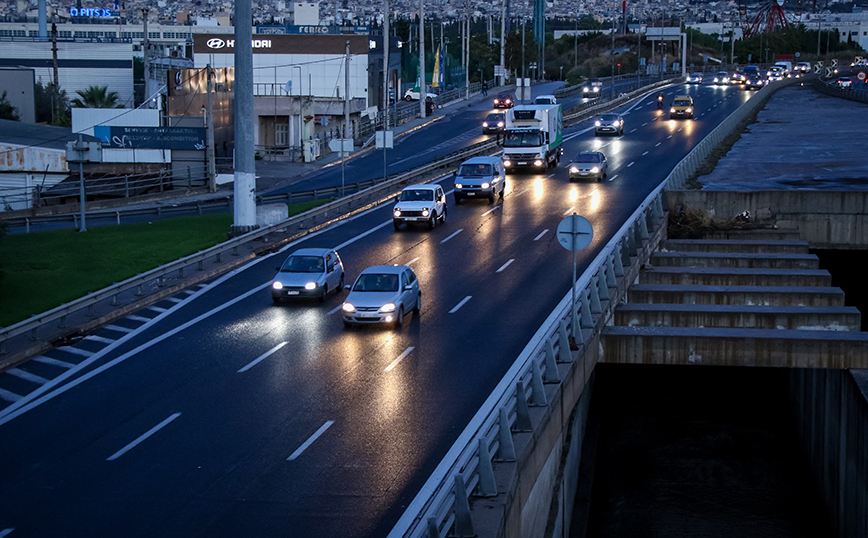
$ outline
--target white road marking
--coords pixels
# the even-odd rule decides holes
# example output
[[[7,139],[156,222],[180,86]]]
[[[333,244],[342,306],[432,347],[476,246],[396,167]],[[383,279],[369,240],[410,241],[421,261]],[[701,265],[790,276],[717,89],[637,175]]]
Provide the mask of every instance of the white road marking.
[[[344,304],[341,304],[328,312],[327,315],[332,315],[336,313],[342,309],[343,305]]]
[[[110,344],[115,342],[115,340],[95,335],[89,335],[85,337],[84,336],[84,340],[96,341],[101,343]]]
[[[636,131],[637,129],[635,129],[635,128],[631,130],[630,133],[632,133]]]
[[[191,290],[187,289],[189,290],[183,290],[182,294],[183,293],[184,293],[188,295],[191,295],[197,292],[195,290]]]
[[[285,346],[288,342],[282,342],[258,357],[254,360],[242,368],[237,371],[237,373],[242,373],[248,370],[280,349]]]
[[[447,237],[440,241],[441,244],[446,242],[453,238],[457,235],[463,231],[463,229],[459,229]]]
[[[11,368],[5,372],[20,379],[22,379],[34,383],[42,385],[48,382],[49,380],[40,376],[31,373],[17,368]]]
[[[11,392],[4,389],[0,388],[0,399],[4,400],[8,402],[13,403],[21,399],[22,396]]]
[[[162,307],[154,306],[150,306],[146,308],[149,310],[151,310],[160,313],[166,312],[167,309]]]
[[[654,146],[656,147],[659,147],[662,143],[658,143]]]
[[[630,162],[627,166],[628,168],[632,166],[635,162]]]
[[[673,138],[672,137],[672,135],[670,135],[666,138],[669,139]]]
[[[414,346],[410,346],[397,358],[390,364],[386,367],[385,371],[391,371],[405,358],[414,350]]]
[[[176,303],[180,303],[184,301],[184,299],[182,299],[175,297],[169,297],[165,299],[167,300]]]
[[[0,532],[0,538],[2,538],[8,535],[15,530],[13,529],[15,528],[8,528],[1,531]]]
[[[466,296],[463,300],[459,302],[456,306],[451,309],[448,313],[451,314],[456,312],[470,300],[472,296]]]
[[[150,318],[142,316],[134,315],[130,315],[125,318],[127,319],[135,321],[144,322],[148,322],[155,318]]]
[[[420,259],[420,257],[416,257],[411,260],[405,263],[405,265],[409,265],[408,266],[414,263]]]
[[[550,229],[544,229],[539,235],[535,237],[533,241],[537,241],[543,237],[549,230]]]
[[[63,368],[71,368],[77,366],[73,363],[71,363],[44,356],[39,356],[33,359],[34,361]]]
[[[294,452],[287,458],[287,461],[292,461],[298,458],[303,452],[305,450],[329,428],[335,422],[332,420],[325,422],[313,435]]]
[[[643,156],[647,155],[649,152],[650,151],[646,151],[641,155]]]
[[[117,459],[133,448],[164,427],[181,415],[181,413],[174,413],[163,421],[146,432],[107,459],[107,461],[112,461]]]
[[[681,128],[680,127],[677,131],[678,132],[680,132],[684,129]]]
[[[93,352],[71,346],[60,346],[55,349],[86,357],[92,356],[95,353]]]
[[[495,211],[501,208],[499,207],[501,206],[496,206],[491,209],[485,212],[482,216],[486,216]]]
[[[117,332],[130,333],[134,332],[137,329],[132,329],[124,327],[113,325],[107,325],[103,327],[103,328],[115,331]]]
[[[500,273],[512,263],[514,262],[514,259],[510,259],[505,263],[500,267],[500,268],[496,270],[496,273]]]
[[[613,181],[614,179],[618,177],[618,174],[616,174],[610,178],[609,181]]]
[[[515,196],[519,196],[527,192],[527,189],[525,189],[517,193],[514,193],[511,195]]]
[[[642,124],[643,128],[645,126],[647,126],[648,122]]]
[[[575,206],[572,206],[564,212],[563,215],[568,215],[575,210]]]

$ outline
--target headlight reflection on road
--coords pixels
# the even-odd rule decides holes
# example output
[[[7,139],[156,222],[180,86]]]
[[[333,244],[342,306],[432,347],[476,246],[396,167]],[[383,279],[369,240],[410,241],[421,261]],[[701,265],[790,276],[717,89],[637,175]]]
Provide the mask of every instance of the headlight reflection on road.
[[[578,191],[577,187],[574,186],[570,188],[569,195],[569,200],[572,204],[578,200]]]
[[[543,183],[544,179],[539,177],[534,180],[533,187],[533,191],[534,195],[537,200],[541,200],[544,194]]]
[[[601,200],[601,196],[600,189],[598,188],[591,191],[589,199],[590,211],[595,212],[599,209]]]

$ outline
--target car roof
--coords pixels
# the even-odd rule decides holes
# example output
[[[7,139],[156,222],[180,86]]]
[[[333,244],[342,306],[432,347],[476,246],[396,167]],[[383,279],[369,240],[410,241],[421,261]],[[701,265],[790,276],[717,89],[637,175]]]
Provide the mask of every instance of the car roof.
[[[479,157],[474,157],[463,162],[461,164],[493,164],[497,162],[501,162],[501,157],[481,156],[477,156]]]
[[[440,186],[436,184],[418,184],[416,185],[411,185],[404,188],[403,190],[435,190]]]
[[[498,94],[497,97],[512,97],[512,95],[510,93],[506,92],[502,92]]]
[[[290,254],[290,256],[322,256],[332,251],[332,249],[324,248],[303,248],[295,251]]]
[[[501,112],[493,112],[488,114],[488,117],[497,116],[505,116],[505,113]]]
[[[380,274],[398,274],[402,273],[405,269],[409,269],[409,267],[405,265],[377,265],[375,266],[371,266],[363,270],[360,274],[360,276],[363,274],[369,274],[373,273]]]
[[[673,98],[675,99],[691,99],[691,97],[687,95],[678,95]]]

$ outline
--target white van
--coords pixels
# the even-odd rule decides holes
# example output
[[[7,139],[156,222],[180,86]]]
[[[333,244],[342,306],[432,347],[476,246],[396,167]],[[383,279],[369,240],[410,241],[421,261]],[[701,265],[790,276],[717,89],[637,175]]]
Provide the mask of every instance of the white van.
[[[557,104],[556,97],[553,95],[548,94],[544,95],[537,96],[534,100],[532,104],[536,105]]]

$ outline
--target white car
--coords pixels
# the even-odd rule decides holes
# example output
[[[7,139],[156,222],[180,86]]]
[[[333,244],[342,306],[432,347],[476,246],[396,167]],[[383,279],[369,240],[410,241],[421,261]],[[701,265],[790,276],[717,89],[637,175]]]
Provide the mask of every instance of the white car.
[[[344,325],[349,327],[354,325],[387,323],[398,327],[402,327],[405,314],[412,312],[419,313],[421,306],[421,294],[418,279],[410,267],[401,265],[370,266],[360,274],[353,285],[346,287],[351,290],[342,306]]]
[[[335,250],[320,248],[305,248],[297,250],[290,255],[278,269],[278,273],[272,281],[271,292],[273,302],[277,304],[287,299],[298,298],[316,298],[321,302],[325,300],[328,294],[332,292],[338,293],[344,286],[344,270],[340,258]]]
[[[703,77],[701,73],[689,73],[686,78],[686,83],[691,84],[702,84],[703,80]]]
[[[534,100],[532,104],[536,105],[557,104],[556,96],[548,94],[544,95],[537,96]]]
[[[421,92],[418,86],[407,90],[402,98],[406,101],[419,101]],[[427,96],[433,99],[437,99],[438,95],[427,91]]]
[[[436,184],[425,184],[407,186],[396,199],[396,204],[393,209],[393,223],[396,231],[400,230],[401,225],[405,223],[427,223],[429,228],[434,228],[438,219],[445,224],[447,209],[445,195],[441,186]]]

